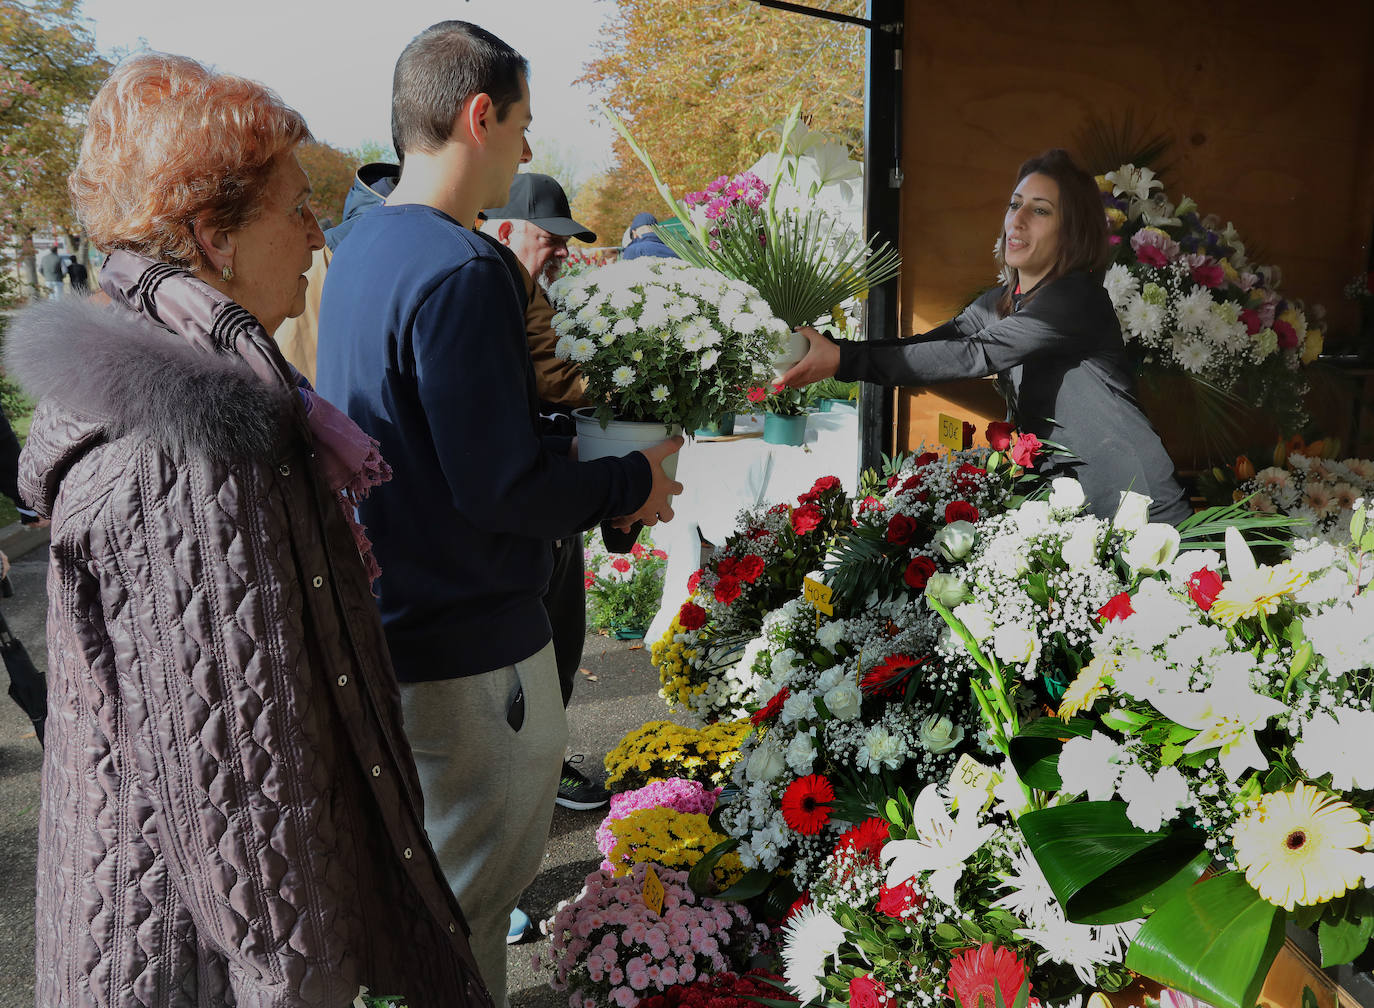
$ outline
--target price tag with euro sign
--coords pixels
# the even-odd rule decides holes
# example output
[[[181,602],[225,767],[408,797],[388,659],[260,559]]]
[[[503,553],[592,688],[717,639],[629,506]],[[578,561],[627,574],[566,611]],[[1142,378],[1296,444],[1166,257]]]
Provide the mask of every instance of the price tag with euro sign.
[[[967,800],[980,810],[986,807],[992,798],[994,789],[1003,779],[1001,774],[993,768],[985,766],[966,753],[960,757],[953,770],[949,785],[952,807],[958,808],[961,802]]]
[[[833,592],[832,588],[819,581],[806,576],[803,585],[803,596],[806,601],[821,613],[833,617],[834,611],[832,602]]]
[[[660,917],[665,898],[665,890],[654,868],[651,864],[646,869],[643,885],[642,897],[646,907],[656,915]]]
[[[942,413],[938,415],[938,443],[952,451],[960,451],[964,446],[964,423],[957,418]]]

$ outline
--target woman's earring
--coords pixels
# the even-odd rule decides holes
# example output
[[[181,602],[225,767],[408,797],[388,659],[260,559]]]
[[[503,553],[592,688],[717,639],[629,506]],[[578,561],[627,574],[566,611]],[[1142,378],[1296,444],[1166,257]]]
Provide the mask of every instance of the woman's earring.
[[[221,275],[224,282],[231,282],[234,276],[234,272],[231,265],[226,264],[222,269]]]

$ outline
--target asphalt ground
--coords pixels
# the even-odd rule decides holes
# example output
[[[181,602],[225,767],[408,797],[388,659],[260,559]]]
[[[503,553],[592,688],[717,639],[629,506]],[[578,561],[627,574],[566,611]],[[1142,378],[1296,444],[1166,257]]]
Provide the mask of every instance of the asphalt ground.
[[[0,689],[0,1008],[34,1008],[34,895],[41,752],[28,719]],[[604,780],[603,757],[626,733],[653,719],[672,719],[657,694],[658,680],[642,641],[622,641],[589,634],[584,647],[582,667],[569,708],[571,751],[584,754],[582,768],[595,780]],[[551,915],[559,902],[576,896],[586,875],[601,863],[594,836],[605,810],[573,811],[556,807],[542,871],[520,903],[536,922]],[[0,530],[0,548],[11,557],[14,596],[0,603],[0,611],[39,667],[45,667],[46,565],[46,535],[14,527]],[[562,1008],[568,997],[553,992],[530,964],[535,953],[547,953],[548,940],[542,937],[510,949],[508,979],[511,1008]]]

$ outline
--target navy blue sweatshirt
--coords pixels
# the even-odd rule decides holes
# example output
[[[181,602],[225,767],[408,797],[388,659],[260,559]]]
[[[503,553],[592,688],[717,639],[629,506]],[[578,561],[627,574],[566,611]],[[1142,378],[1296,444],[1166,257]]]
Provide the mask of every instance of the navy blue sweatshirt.
[[[639,509],[649,492],[652,473],[643,455],[581,463],[566,458],[567,439],[540,439],[537,428],[537,402],[519,292],[496,247],[441,212],[421,205],[379,206],[358,221],[330,264],[322,296],[317,361],[319,391],[380,442],[395,478],[372,492],[359,509],[384,572],[378,583],[379,605],[399,680],[426,681],[484,673],[530,657],[552,638],[542,600],[552,568],[550,542]]]

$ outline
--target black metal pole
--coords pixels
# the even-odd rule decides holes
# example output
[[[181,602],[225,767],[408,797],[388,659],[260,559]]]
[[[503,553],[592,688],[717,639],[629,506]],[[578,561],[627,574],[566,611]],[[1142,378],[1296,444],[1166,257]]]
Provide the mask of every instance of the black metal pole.
[[[901,135],[902,109],[903,0],[868,0],[869,25],[865,113],[865,225],[869,238],[876,236],[898,248],[900,244]],[[860,469],[881,467],[882,455],[895,451],[893,393],[889,388],[866,383],[861,386],[859,405],[860,437]],[[864,338],[873,339],[898,336],[898,278],[870,291],[864,309]]]
[[[870,27],[871,23],[868,19],[861,18],[843,13],[830,11],[783,0],[752,0],[758,4],[763,6],[831,21],[854,24],[864,27]]]

